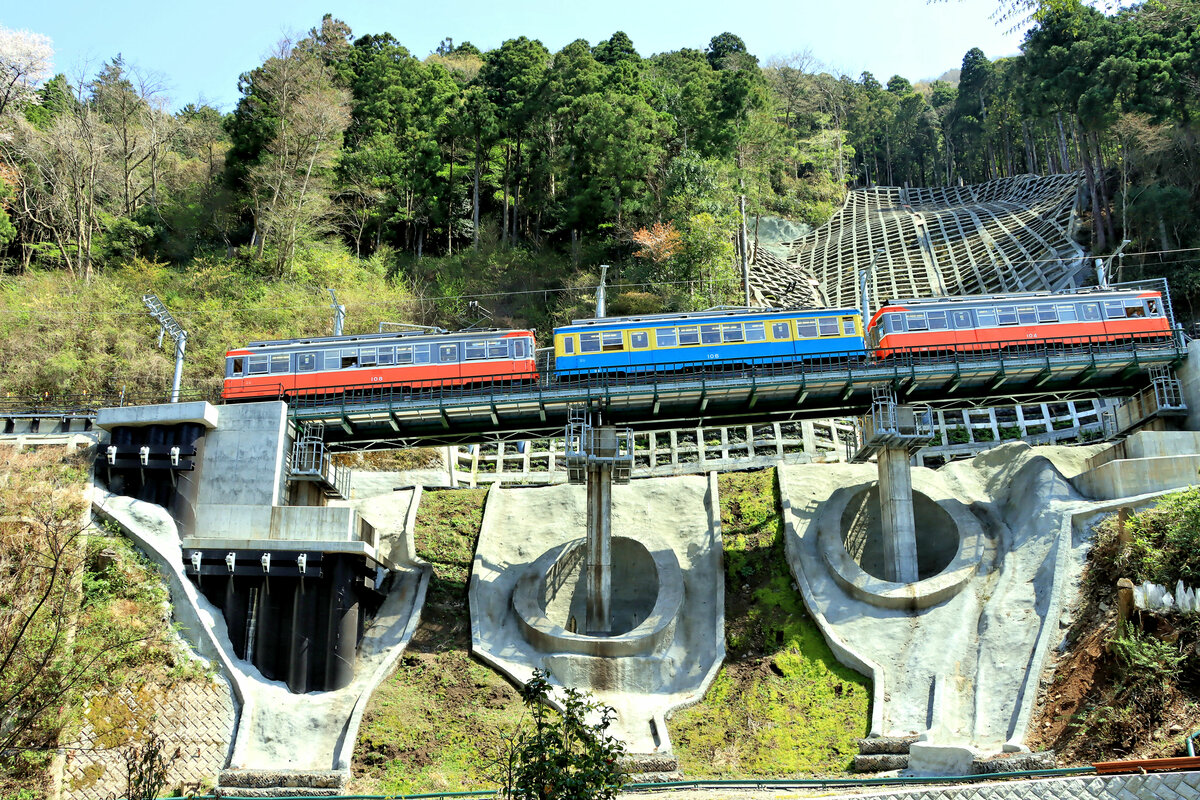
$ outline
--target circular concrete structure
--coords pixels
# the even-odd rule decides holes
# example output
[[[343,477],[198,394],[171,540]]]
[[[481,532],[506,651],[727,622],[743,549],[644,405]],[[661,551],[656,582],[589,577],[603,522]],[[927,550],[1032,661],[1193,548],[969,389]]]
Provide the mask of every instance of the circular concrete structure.
[[[957,594],[975,573],[982,558],[984,538],[982,526],[965,505],[953,498],[933,498],[914,487],[913,494],[917,536],[918,582],[900,583],[884,579],[881,523],[877,482],[842,488],[833,493],[822,512],[818,529],[818,543],[821,554],[837,582],[854,597],[877,606],[889,608],[919,609],[938,604]]]
[[[683,578],[676,555],[670,549],[652,552],[639,542],[627,537],[613,536],[611,542],[613,573],[612,602],[612,627],[610,635],[590,635],[579,631],[585,627],[586,608],[585,539],[575,539],[547,551],[525,569],[513,592],[513,606],[523,637],[540,650],[600,656],[617,656],[645,654],[673,636],[675,622],[683,597]]]

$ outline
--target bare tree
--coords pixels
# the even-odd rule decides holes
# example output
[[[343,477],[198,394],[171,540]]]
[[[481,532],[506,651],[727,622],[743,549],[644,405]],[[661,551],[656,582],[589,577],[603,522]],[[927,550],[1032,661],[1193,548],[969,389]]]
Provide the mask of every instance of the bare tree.
[[[286,39],[280,42],[272,56],[249,76],[247,92],[251,112],[270,124],[270,137],[262,161],[251,170],[250,183],[254,196],[255,239],[261,256],[270,241],[275,248],[276,273],[283,276],[300,239],[325,231],[330,224],[331,206],[326,174],[340,151],[343,133],[350,122],[350,94],[335,85],[327,67],[310,49],[299,49]]]

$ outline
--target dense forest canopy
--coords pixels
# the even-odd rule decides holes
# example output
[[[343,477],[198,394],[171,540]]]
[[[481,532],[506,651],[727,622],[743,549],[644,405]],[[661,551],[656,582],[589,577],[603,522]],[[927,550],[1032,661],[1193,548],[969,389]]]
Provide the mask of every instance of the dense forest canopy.
[[[1080,171],[1085,177],[1085,242],[1099,255],[1127,240],[1125,274],[1166,274],[1188,299],[1199,292],[1200,203],[1200,29],[1197,0],[1156,0],[1108,15],[1073,0],[1041,6],[1017,56],[991,61],[977,48],[966,52],[956,79],[914,83],[902,76],[836,75],[807,52],[761,62],[733,32],[715,34],[705,50],[684,49],[644,56],[622,31],[594,44],[579,39],[552,53],[538,40],[521,36],[488,51],[449,39],[422,59],[389,33],[360,33],[329,14],[305,36],[281,41],[262,64],[239,78],[240,101],[229,114],[195,103],[173,112],[159,87],[117,54],[92,76],[49,75],[50,47],[45,37],[0,28],[0,271],[62,270],[85,282],[98,271],[140,258],[187,268],[199,260],[222,259],[263,280],[308,280],[303,255],[335,249],[383,264],[390,280],[405,281],[417,295],[446,299],[429,313],[447,320],[463,294],[490,293],[500,314],[537,323],[577,311],[570,291],[521,305],[518,293],[587,286],[599,262],[611,263],[626,289],[612,311],[633,311],[739,300],[744,256],[753,243],[758,215],[773,214],[820,225],[854,186],[969,184],[1017,174]]]

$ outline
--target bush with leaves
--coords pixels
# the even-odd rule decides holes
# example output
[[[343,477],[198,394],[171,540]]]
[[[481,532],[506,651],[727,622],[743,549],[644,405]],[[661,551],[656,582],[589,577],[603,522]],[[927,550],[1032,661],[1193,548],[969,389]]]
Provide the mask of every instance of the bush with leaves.
[[[532,716],[532,726],[518,731],[507,740],[496,762],[497,776],[501,784],[501,795],[512,800],[611,800],[624,782],[618,761],[624,751],[623,743],[605,733],[616,715],[612,708],[592,701],[573,687],[562,692],[562,711],[556,711],[550,704],[551,686],[548,672],[535,670],[532,678],[522,689],[522,697]]]

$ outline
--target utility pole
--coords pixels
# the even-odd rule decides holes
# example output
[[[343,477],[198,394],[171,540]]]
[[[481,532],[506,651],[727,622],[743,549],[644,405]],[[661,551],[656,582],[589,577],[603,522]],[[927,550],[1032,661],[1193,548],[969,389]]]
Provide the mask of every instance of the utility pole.
[[[595,317],[598,319],[606,316],[606,272],[610,265],[602,264],[600,266],[601,273],[599,283],[596,293],[596,304]]]
[[[331,306],[335,313],[333,327],[333,336],[342,336],[346,312],[345,306],[338,303],[334,290],[328,289],[332,299]]]
[[[179,325],[165,306],[154,293],[143,294],[142,300],[153,317],[160,323],[159,346],[162,345],[164,334],[169,334],[175,342],[175,365],[170,402],[177,403],[179,398],[183,364],[187,338],[187,332]]]

